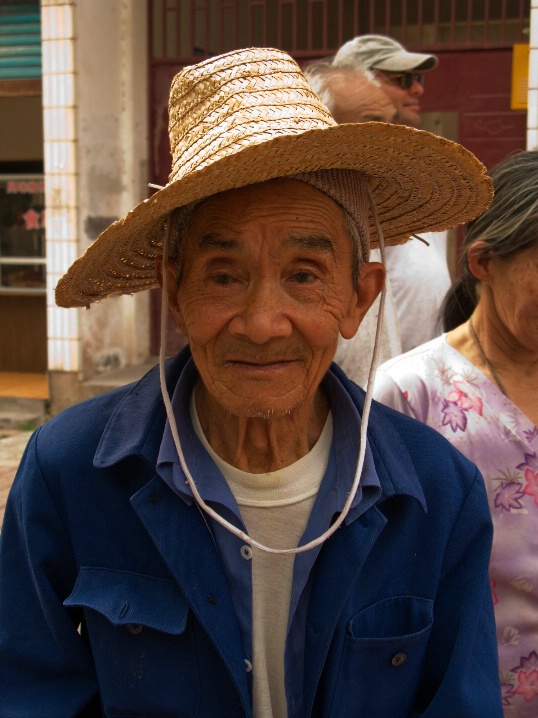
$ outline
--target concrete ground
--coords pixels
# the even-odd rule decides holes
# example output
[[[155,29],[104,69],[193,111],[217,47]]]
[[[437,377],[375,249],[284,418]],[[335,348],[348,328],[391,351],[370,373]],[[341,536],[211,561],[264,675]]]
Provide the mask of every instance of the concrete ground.
[[[30,437],[32,432],[28,431],[5,429],[0,429],[0,526],[2,524],[6,500],[23,452]]]

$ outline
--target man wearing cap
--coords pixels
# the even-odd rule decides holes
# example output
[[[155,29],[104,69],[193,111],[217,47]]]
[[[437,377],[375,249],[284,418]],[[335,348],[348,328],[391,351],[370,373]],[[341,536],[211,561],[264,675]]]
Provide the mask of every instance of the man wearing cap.
[[[346,123],[376,121],[392,123],[397,121],[397,113],[394,105],[383,89],[380,81],[376,79],[372,71],[358,67],[345,66],[341,67],[334,64],[326,59],[322,59],[309,63],[304,69],[305,75],[313,88],[339,124]]]
[[[397,314],[396,319],[402,353],[406,352],[438,335],[441,330],[439,314],[442,303],[451,283],[447,261],[448,241],[447,232],[439,233],[420,233],[423,242],[415,240],[402,246],[387,248],[386,263],[389,284]],[[420,98],[424,92],[423,83],[424,73],[437,67],[437,58],[433,55],[409,52],[398,42],[392,38],[380,35],[361,35],[347,42],[339,49],[330,65],[336,70],[344,71],[373,72],[376,79],[397,110],[396,117],[393,121],[413,127],[419,127],[421,123],[420,108]],[[361,121],[359,114],[350,112],[349,97],[336,86],[333,79],[326,90],[333,95],[333,111],[340,115],[346,112],[346,121]],[[350,96],[354,82],[350,81]]]
[[[423,93],[424,72],[434,69],[438,63],[436,56],[428,54],[408,52],[401,44],[392,38],[381,35],[361,35],[347,42],[339,49],[333,60],[333,64],[340,67],[354,67],[371,70],[380,81],[385,92],[395,106],[397,113],[397,122],[413,127],[419,127],[421,123],[420,108],[420,98]]]
[[[395,121],[396,109],[370,70],[350,67],[337,67],[325,59],[321,59],[308,64],[304,69],[306,77],[312,87],[338,123],[378,121],[389,123]],[[366,346],[372,346],[375,339],[380,302],[379,296],[365,316],[357,333],[350,340],[340,337],[336,354],[334,359],[347,375],[363,388],[367,383],[371,356],[359,348]],[[378,359],[381,363],[401,353],[401,343],[397,317],[397,312],[389,281],[385,285],[383,321],[379,333],[379,350]],[[370,251],[370,261],[380,261],[379,248]]]
[[[370,244],[400,242],[420,227],[439,228],[474,217],[491,201],[491,183],[472,154],[426,133],[416,137],[407,128],[380,124],[337,125],[308,85],[296,63],[283,51],[253,48],[229,53],[183,69],[172,83],[169,108],[172,171],[167,185],[106,230],[59,282],[55,298],[62,307],[86,307],[98,300],[159,285],[189,346],[166,363],[162,345],[160,367],[136,383],[73,407],[38,429],[30,441],[10,493],[0,545],[0,715],[12,718],[64,716],[323,718],[354,716],[501,718],[492,604],[487,573],[492,530],[483,482],[476,469],[433,430],[374,403],[331,362],[339,336],[351,337],[383,284],[383,265],[367,261]]]

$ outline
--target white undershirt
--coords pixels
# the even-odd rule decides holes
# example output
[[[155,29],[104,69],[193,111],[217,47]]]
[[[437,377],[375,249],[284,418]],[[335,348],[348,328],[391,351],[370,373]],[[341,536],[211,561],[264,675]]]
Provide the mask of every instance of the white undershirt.
[[[291,465],[274,472],[253,474],[239,470],[221,459],[209,445],[202,430],[192,400],[191,415],[196,433],[225,478],[237,502],[248,533],[255,540],[273,548],[289,548],[297,546],[304,532],[327,465],[333,432],[332,414],[330,413],[318,441],[309,453]],[[284,670],[284,658],[292,584],[294,555],[275,555],[253,548],[252,559],[253,623],[253,690],[254,718],[287,718]]]

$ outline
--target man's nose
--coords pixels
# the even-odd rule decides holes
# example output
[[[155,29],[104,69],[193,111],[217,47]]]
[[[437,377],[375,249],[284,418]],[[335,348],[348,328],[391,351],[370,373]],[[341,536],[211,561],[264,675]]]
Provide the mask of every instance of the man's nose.
[[[411,95],[418,97],[423,95],[424,91],[424,88],[422,84],[416,80],[414,80],[409,90]]]
[[[231,333],[245,337],[254,343],[262,344],[278,337],[288,337],[292,331],[292,325],[286,311],[287,302],[285,293],[279,285],[267,280],[261,280],[251,284],[245,293],[242,300],[242,304],[238,309],[229,324],[229,329]]]

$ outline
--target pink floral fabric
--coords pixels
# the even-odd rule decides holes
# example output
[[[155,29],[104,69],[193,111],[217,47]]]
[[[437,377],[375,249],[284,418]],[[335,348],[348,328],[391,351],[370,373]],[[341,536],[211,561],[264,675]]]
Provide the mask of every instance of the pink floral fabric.
[[[491,585],[495,609],[503,701],[506,718],[538,718],[538,428],[480,371],[446,342],[446,335],[437,338],[383,364],[377,372],[374,395],[377,400],[421,421],[436,429],[478,466],[485,480],[494,527],[494,538],[490,568]]]

